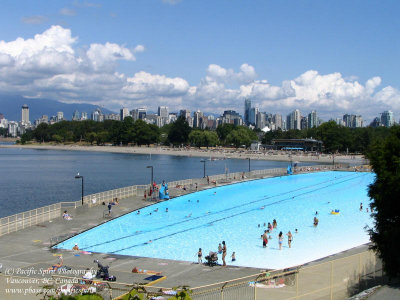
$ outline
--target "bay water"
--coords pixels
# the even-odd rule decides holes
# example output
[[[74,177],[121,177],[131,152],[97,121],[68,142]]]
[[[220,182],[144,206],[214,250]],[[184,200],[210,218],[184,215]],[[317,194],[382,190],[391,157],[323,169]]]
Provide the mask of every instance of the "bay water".
[[[158,183],[184,179],[203,177],[203,167],[202,158],[165,155],[128,154],[96,152],[51,150],[16,148],[0,148],[0,217],[6,216],[48,205],[63,201],[67,202],[81,200],[81,180],[74,177],[78,173],[84,177],[84,193],[85,195],[133,185],[149,184],[151,180],[151,169],[146,166],[153,166],[154,180]],[[248,171],[248,159],[227,159],[225,160],[206,160],[206,175],[223,174],[227,172],[237,172]],[[289,163],[276,161],[251,160],[251,169],[286,168]],[[309,166],[313,163],[305,163]]]

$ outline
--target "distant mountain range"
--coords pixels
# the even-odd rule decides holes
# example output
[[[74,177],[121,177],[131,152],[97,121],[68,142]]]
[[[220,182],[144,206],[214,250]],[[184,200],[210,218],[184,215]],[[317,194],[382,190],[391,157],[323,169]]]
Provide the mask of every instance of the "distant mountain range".
[[[32,123],[43,115],[47,115],[49,117],[57,115],[57,112],[63,112],[65,120],[71,120],[74,111],[78,109],[79,113],[87,111],[89,119],[92,111],[100,107],[98,106],[90,104],[68,104],[53,100],[45,99],[36,99],[26,98],[19,96],[4,96],[0,95],[0,114],[1,112],[8,121],[21,121],[21,109],[22,105],[27,104],[29,108],[30,121]],[[115,113],[102,107],[100,108],[103,114]]]

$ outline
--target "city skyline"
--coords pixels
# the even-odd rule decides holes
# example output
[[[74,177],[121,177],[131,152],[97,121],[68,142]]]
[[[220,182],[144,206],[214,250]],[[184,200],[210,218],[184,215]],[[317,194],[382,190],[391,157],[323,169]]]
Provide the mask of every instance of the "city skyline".
[[[0,24],[8,30],[0,33],[0,96],[19,95],[30,98],[46,98],[71,103],[92,103],[118,112],[121,107],[168,106],[172,112],[182,109],[199,110],[209,113],[227,110],[242,111],[244,98],[250,98],[260,111],[280,113],[285,116],[296,109],[310,112],[315,109],[323,119],[340,117],[347,113],[362,115],[368,124],[376,117],[376,112],[391,110],[398,116],[400,109],[400,80],[397,75],[399,48],[393,41],[400,27],[395,14],[400,5],[396,2],[360,2],[336,1],[335,5],[323,2],[305,1],[301,3],[291,2],[256,1],[246,5],[229,1],[186,1],[149,0],[132,2],[82,1],[26,1],[22,7],[13,1],[4,1]]]
[[[264,132],[279,130],[285,131],[290,130],[300,130],[318,127],[325,122],[318,115],[317,111],[313,110],[310,113],[303,115],[298,108],[291,112],[285,117],[280,114],[275,114],[259,111],[258,107],[253,107],[250,99],[245,99],[244,104],[243,116],[234,110],[226,110],[221,114],[207,114],[199,110],[191,112],[189,109],[183,109],[178,112],[169,112],[168,106],[158,106],[157,113],[147,112],[147,108],[138,108],[131,110],[125,107],[121,108],[119,114],[115,113],[103,114],[99,107],[92,111],[89,118],[87,112],[83,111],[74,110],[71,121],[81,121],[90,120],[98,122],[103,122],[107,120],[122,121],[127,117],[131,117],[134,121],[141,120],[149,124],[153,124],[159,127],[175,122],[179,116],[183,116],[188,123],[189,127],[196,129],[203,129],[216,130],[218,126],[225,124],[231,124],[237,126],[245,126],[258,129]],[[20,136],[28,130],[34,129],[42,123],[46,123],[51,125],[61,121],[68,120],[62,111],[58,111],[57,114],[50,117],[43,115],[38,119],[31,123],[29,117],[29,106],[25,104],[21,108],[21,121],[9,120],[5,118],[4,114],[0,113],[0,128],[7,129],[8,134],[13,137]],[[390,127],[396,124],[394,114],[391,110],[380,113],[369,125],[365,123],[361,115],[348,114],[344,114],[342,118],[330,118],[329,121],[334,121],[339,125],[350,128],[359,128],[368,126],[373,127]]]

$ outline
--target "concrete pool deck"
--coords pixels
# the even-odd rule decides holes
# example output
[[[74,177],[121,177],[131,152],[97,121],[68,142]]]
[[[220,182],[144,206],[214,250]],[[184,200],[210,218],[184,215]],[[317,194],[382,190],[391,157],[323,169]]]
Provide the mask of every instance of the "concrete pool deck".
[[[102,264],[110,266],[109,273],[117,277],[117,282],[130,283],[140,283],[147,282],[143,279],[148,275],[131,273],[133,267],[160,272],[167,278],[156,285],[169,288],[184,285],[192,287],[196,287],[253,275],[260,273],[263,269],[243,267],[230,267],[228,262],[228,267],[217,266],[211,267],[197,264],[197,257],[193,257],[193,262],[126,256],[102,254],[90,254],[76,253],[72,251],[49,249],[52,241],[61,240],[91,228],[108,220],[102,217],[106,206],[101,205],[89,208],[85,206],[67,210],[74,218],[70,221],[59,218],[49,222],[45,222],[29,228],[0,237],[0,263],[2,267],[0,277],[0,299],[21,299],[21,295],[7,292],[5,288],[19,288],[22,284],[10,282],[4,275],[10,275],[44,279],[47,275],[41,275],[42,271],[59,262],[58,255],[63,254],[63,265],[70,267],[74,271],[84,272],[87,267],[97,270],[97,265],[93,261],[97,258]],[[144,199],[140,195],[120,200],[120,205],[113,207],[113,218],[154,203]],[[342,257],[365,251],[368,247],[364,245],[308,264],[310,265],[317,264]],[[183,191],[171,188],[169,192],[173,195],[183,194]],[[42,280],[38,282],[34,281],[29,285],[39,287],[44,285]],[[200,189],[215,186],[199,186]],[[34,294],[29,292],[31,299],[35,298]]]

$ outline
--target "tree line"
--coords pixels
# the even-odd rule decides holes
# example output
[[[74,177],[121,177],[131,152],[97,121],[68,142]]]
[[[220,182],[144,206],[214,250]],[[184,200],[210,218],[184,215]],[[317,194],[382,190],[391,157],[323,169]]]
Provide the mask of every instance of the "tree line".
[[[134,120],[130,117],[126,117],[123,121],[107,120],[103,122],[97,122],[89,120],[83,121],[63,121],[50,125],[44,123],[40,124],[33,130],[27,131],[21,138],[21,144],[34,140],[38,142],[74,143],[83,142],[100,145],[108,144],[117,145],[143,145],[160,144],[176,146],[184,146],[189,145],[197,147],[232,146],[237,148],[242,147],[249,147],[252,141],[260,141],[264,144],[271,145],[273,139],[294,139],[313,138],[323,142],[325,152],[330,153],[339,152],[366,153],[372,143],[382,141],[389,135],[390,129],[383,127],[374,128],[370,127],[358,128],[350,128],[338,125],[333,121],[324,123],[320,126],[309,129],[284,131],[280,130],[270,131],[265,133],[260,130],[253,130],[245,126],[236,126],[232,124],[222,124],[215,130],[191,128],[184,117],[180,117],[174,122],[160,128],[152,124],[148,124],[142,120]]]

